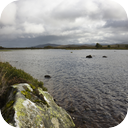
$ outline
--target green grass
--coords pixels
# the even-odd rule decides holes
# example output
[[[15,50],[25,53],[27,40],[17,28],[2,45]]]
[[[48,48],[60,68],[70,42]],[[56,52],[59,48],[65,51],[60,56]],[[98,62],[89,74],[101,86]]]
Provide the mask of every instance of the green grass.
[[[27,83],[31,86],[33,90],[32,93],[25,85],[24,87],[25,91],[21,91],[22,94],[27,98],[33,101],[32,97],[30,96],[34,95],[38,97],[39,97],[39,100],[34,100],[34,102],[39,102],[43,103],[47,105],[47,102],[46,104],[45,100],[40,99],[39,91],[38,90],[37,88],[40,87],[45,91],[48,89],[43,86],[43,82],[39,81],[31,76],[31,75],[27,73],[20,69],[15,69],[17,68],[13,67],[7,62],[6,63],[0,62],[0,123],[3,123],[7,125],[11,119],[10,116],[10,115],[14,115],[13,105],[15,101],[13,98],[15,97],[10,97],[12,98],[10,101],[9,94],[12,90],[11,85],[22,83]],[[17,90],[15,88],[13,91],[14,96],[16,94]]]
[[[4,101],[7,95],[6,93],[9,89],[11,86],[12,85],[22,83],[27,83],[31,85],[33,89],[35,89],[39,87],[41,87],[44,91],[48,91],[46,90],[48,89],[43,86],[43,82],[42,81],[38,81],[38,80],[34,78],[29,74],[20,69],[15,69],[17,68],[13,67],[7,62],[6,63],[0,62],[0,103],[4,103],[6,101]],[[0,109],[2,105],[3,104],[0,104]]]

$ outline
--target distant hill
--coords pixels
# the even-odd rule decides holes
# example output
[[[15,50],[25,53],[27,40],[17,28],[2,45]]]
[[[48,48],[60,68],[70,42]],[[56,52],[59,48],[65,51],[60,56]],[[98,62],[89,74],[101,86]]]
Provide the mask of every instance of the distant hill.
[[[52,49],[87,49],[96,48],[95,45],[97,45],[93,43],[91,44],[70,44],[64,45],[52,44],[48,43],[50,44],[43,44],[31,47],[32,48],[37,48]],[[128,43],[126,42],[122,42],[124,43],[116,44],[102,44],[101,42],[102,48],[128,48]]]
[[[83,47],[81,46],[86,47],[91,47],[95,45],[93,44],[69,44],[65,45],[51,44],[40,44],[42,45],[32,46],[35,48],[43,48],[49,46],[59,48],[68,48],[66,47],[70,48],[68,47],[75,47],[73,48],[78,47]]]

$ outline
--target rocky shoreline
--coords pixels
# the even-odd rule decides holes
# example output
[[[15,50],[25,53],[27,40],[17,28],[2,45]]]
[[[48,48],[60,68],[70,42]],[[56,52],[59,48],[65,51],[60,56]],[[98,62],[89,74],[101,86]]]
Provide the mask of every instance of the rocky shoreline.
[[[47,92],[47,88],[43,87],[43,82],[38,80],[34,78],[29,74],[20,69],[16,69],[16,68],[11,66],[10,64],[6,62],[7,63],[0,62],[0,104],[1,114],[6,122],[11,125],[15,127],[22,128],[68,128],[72,128],[76,127],[70,115],[62,108],[56,104],[52,96]]]
[[[22,128],[26,127],[29,128],[37,128],[35,127],[42,128],[74,128],[75,126],[71,117],[64,109],[60,107],[55,103],[53,98],[47,91],[43,91],[40,87],[36,88],[33,86],[26,83],[21,83],[23,84],[20,84],[12,85],[9,91],[8,89],[8,95],[6,101],[6,103],[3,108],[2,106],[1,113],[6,122],[15,127]]]

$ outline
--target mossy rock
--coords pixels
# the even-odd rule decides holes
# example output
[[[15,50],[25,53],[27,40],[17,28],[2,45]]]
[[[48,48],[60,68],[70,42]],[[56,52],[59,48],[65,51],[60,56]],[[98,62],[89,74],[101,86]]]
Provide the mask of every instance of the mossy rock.
[[[39,128],[74,128],[75,126],[70,116],[65,110],[60,107],[55,103],[53,98],[47,91],[43,91],[43,89],[39,87],[37,88],[36,88],[32,85],[31,85],[24,83],[25,84],[21,84],[13,85],[12,88],[13,88],[9,95],[6,103],[1,112],[3,117],[6,121],[8,123],[12,125],[13,126],[21,128],[27,127],[28,128],[34,127],[34,128],[38,127]]]

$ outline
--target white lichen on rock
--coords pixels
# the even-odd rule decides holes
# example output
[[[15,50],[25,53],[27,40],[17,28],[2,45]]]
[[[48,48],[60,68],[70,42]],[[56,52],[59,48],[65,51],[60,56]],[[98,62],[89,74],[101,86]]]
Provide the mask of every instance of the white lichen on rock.
[[[59,123],[57,118],[52,118],[51,122],[54,124],[55,128],[59,128]]]

